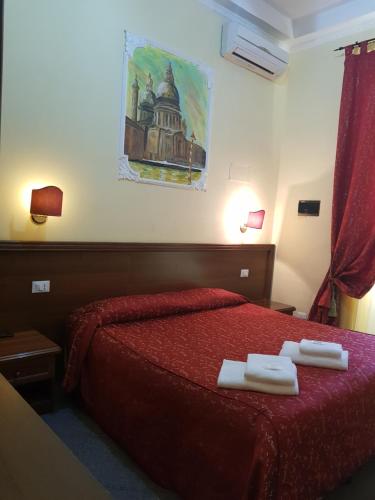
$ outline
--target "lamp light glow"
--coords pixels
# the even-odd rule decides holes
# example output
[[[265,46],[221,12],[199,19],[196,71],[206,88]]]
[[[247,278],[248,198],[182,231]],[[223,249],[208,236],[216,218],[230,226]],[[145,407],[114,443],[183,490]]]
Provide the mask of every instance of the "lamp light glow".
[[[30,212],[32,221],[37,224],[42,224],[46,222],[48,216],[61,216],[62,212],[62,205],[63,193],[61,189],[55,186],[47,186],[40,189],[33,189],[32,194],[30,208]]]
[[[262,229],[265,214],[265,210],[258,210],[260,211],[253,212],[249,212],[247,221],[244,225],[240,226],[241,233],[245,233],[248,227],[249,228],[258,229]]]

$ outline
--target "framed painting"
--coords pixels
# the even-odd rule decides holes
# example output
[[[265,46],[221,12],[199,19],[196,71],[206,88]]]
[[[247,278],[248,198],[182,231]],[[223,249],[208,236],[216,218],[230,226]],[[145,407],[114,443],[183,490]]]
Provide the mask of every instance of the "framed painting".
[[[207,180],[212,81],[212,72],[208,67],[187,59],[148,40],[125,32],[125,40],[120,137],[119,178],[137,182],[199,190],[205,190]]]

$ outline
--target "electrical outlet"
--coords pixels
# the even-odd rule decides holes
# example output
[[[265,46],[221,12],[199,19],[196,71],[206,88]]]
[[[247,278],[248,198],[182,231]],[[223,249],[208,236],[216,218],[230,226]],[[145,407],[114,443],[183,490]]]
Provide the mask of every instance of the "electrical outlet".
[[[32,293],[46,293],[50,292],[50,282],[49,280],[45,280],[43,281],[32,281]]]
[[[249,276],[249,269],[241,269],[240,273],[240,277],[243,278],[248,278]]]

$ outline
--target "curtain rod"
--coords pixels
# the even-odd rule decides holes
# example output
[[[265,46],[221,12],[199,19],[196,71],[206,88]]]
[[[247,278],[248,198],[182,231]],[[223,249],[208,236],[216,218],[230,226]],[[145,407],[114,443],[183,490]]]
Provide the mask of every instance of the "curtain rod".
[[[375,38],[370,38],[372,39],[365,40],[361,42],[356,41],[355,43],[347,45],[348,46],[337,47],[339,48],[334,49],[334,51],[340,51],[345,49],[349,47],[353,47],[353,48],[360,45],[362,43],[368,43],[374,41],[375,41]]]

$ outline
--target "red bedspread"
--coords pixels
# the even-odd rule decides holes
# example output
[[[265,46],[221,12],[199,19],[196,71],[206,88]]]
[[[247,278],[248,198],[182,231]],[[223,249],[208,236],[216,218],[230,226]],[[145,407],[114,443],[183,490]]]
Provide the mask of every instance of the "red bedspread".
[[[245,302],[243,297],[223,291],[209,289],[150,296],[110,299],[81,309],[71,320],[71,356],[65,383],[69,390],[79,381],[84,402],[96,421],[129,452],[154,480],[191,500],[236,500],[249,499],[312,500],[334,488],[375,453],[375,338],[369,336],[292,318]],[[300,395],[291,397],[217,388],[216,383],[223,358],[244,361],[249,352],[278,354],[284,340],[299,340],[303,337],[341,342],[350,353],[348,372],[298,366]]]

